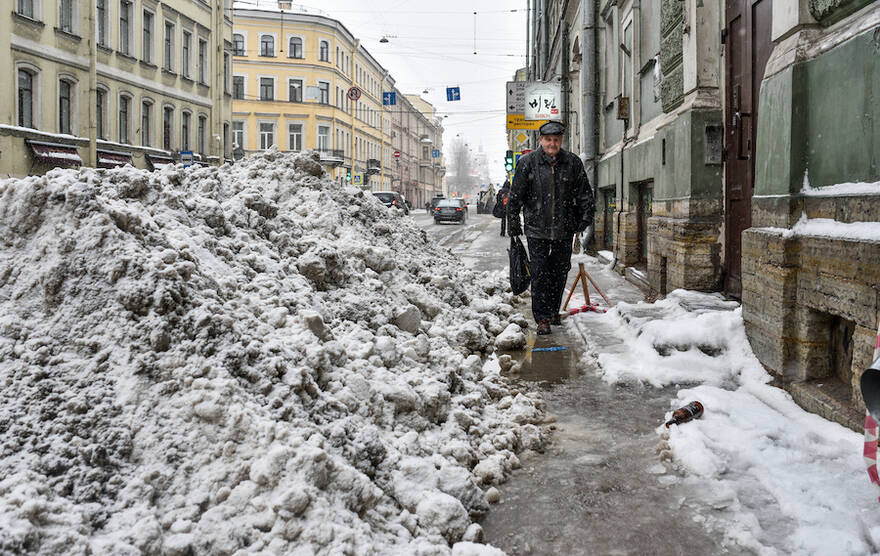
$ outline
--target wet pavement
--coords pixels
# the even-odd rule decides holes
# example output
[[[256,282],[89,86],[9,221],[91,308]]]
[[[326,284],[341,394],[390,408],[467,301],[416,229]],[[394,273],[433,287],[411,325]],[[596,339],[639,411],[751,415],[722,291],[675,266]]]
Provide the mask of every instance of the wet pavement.
[[[560,351],[532,351],[509,352],[522,365],[515,379],[544,394],[548,412],[556,418],[556,430],[544,453],[528,452],[519,455],[522,465],[500,489],[501,499],[482,520],[485,541],[513,555],[648,554],[744,554],[742,548],[722,546],[721,535],[707,530],[703,525],[708,508],[700,504],[700,494],[682,482],[675,469],[661,459],[662,440],[656,433],[675,393],[674,388],[658,389],[637,384],[608,384],[599,377],[592,359],[585,351],[615,351],[627,349],[612,331],[602,327],[602,315],[593,313],[586,318],[568,319],[549,336],[530,336],[531,348],[566,347]],[[468,224],[451,231],[425,220],[422,225],[439,243],[462,255],[468,265],[481,271],[507,268],[506,239],[498,236],[500,222],[489,215],[472,215]],[[619,301],[637,302],[643,297],[637,289],[593,259],[576,257],[567,284],[572,284],[580,259],[614,304]],[[571,306],[580,306],[584,301],[579,287]],[[591,288],[592,301],[602,301]],[[527,304],[521,311],[530,317]]]

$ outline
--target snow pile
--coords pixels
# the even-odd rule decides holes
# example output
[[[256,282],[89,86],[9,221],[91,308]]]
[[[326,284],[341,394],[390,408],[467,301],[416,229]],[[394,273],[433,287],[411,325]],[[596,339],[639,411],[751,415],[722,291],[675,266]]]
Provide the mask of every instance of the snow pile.
[[[52,171],[45,177],[0,181],[0,552],[230,554],[237,552],[449,554],[452,542],[480,540],[470,520],[488,509],[482,488],[502,480],[518,465],[516,451],[542,447],[543,401],[508,386],[494,361],[482,363],[496,336],[523,317],[513,312],[502,276],[467,272],[453,256],[428,244],[425,234],[397,210],[388,210],[369,194],[331,182],[313,157],[269,152],[232,166],[184,170],[178,165],[153,174],[133,169]],[[478,554],[481,545],[462,543],[458,553]]]
[[[600,319],[620,337],[627,349],[597,355],[605,378],[611,382],[639,380],[657,386],[684,384],[693,385],[679,391],[663,421],[671,417],[671,410],[698,399],[706,409],[701,419],[667,429],[661,425],[657,430],[663,440],[660,457],[673,461],[672,473],[660,477],[663,482],[685,481],[702,494],[699,500],[681,502],[695,505],[706,526],[724,533],[726,539],[759,554],[876,554],[880,545],[880,517],[876,492],[864,471],[861,435],[801,409],[785,391],[769,385],[770,377],[750,350],[738,304],[724,300],[718,295],[677,290],[652,305],[620,303],[605,315],[576,315],[575,319]]]

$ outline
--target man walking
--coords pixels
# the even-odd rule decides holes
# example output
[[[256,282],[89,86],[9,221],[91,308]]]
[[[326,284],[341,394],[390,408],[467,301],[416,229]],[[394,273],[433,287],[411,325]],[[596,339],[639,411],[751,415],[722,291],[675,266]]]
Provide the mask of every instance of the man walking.
[[[496,203],[493,209],[493,216],[501,219],[501,227],[500,236],[505,236],[505,232],[507,221],[507,205],[509,201],[510,187],[510,181],[506,179],[502,187],[499,191],[496,197]]]
[[[522,235],[523,227],[519,219],[522,210],[531,266],[532,309],[538,334],[551,334],[551,324],[560,324],[559,312],[572,252],[573,236],[592,226],[594,209],[593,194],[582,162],[577,156],[561,148],[564,125],[550,120],[539,128],[540,147],[520,159],[516,168],[508,204],[508,231],[510,236]]]

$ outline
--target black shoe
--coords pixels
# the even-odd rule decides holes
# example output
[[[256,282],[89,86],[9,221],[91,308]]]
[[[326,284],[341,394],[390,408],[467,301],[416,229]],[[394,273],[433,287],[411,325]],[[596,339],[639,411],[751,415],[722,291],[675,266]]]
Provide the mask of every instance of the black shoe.
[[[550,319],[545,319],[537,322],[537,335],[544,335],[551,334],[552,332],[550,324]]]
[[[558,314],[551,319],[551,324],[557,326],[561,325],[561,318],[559,314]]]

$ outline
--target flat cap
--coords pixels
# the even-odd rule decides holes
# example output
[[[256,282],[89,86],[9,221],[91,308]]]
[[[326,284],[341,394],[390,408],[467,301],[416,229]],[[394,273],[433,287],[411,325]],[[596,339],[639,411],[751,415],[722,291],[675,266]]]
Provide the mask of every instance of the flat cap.
[[[565,130],[565,126],[561,122],[553,121],[548,121],[540,126],[539,131],[539,135],[563,135]]]

